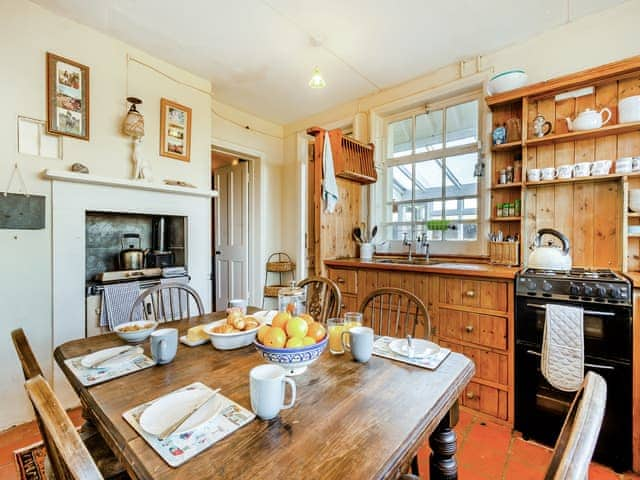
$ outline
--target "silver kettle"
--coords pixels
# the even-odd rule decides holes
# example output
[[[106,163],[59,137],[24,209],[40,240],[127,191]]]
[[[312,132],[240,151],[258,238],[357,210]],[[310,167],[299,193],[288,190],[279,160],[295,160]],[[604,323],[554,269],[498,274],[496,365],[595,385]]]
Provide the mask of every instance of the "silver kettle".
[[[142,249],[140,235],[136,233],[127,233],[122,236],[121,241],[122,249],[119,255],[119,264],[121,270],[138,270],[144,268],[144,259],[145,253]],[[136,245],[136,240],[137,242],[137,248]]]
[[[528,267],[533,268],[549,270],[570,270],[572,266],[572,260],[569,252],[570,248],[568,238],[563,234],[557,230],[545,228],[538,231],[533,243],[531,252],[528,259]],[[562,242],[562,248],[555,246],[550,242],[546,245],[542,245],[542,236],[546,234],[554,236]]]

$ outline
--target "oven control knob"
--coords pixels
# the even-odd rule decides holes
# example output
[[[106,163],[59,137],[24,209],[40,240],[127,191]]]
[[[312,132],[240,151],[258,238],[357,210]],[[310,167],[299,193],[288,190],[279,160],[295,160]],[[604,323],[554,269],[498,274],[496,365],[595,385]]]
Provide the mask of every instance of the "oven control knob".
[[[588,285],[585,285],[583,291],[585,296],[593,296],[594,292],[593,291],[593,287]]]
[[[526,285],[528,290],[535,290],[537,287],[537,285],[535,281],[531,280],[529,280]]]
[[[615,299],[619,299],[622,298],[622,290],[618,287],[612,287],[610,290],[610,296]]]
[[[579,285],[571,283],[569,287],[569,291],[570,295],[575,296],[576,296],[580,295],[581,291],[581,289]]]
[[[543,291],[547,292],[551,291],[553,287],[551,283],[545,280],[544,282],[543,280],[542,289]]]
[[[605,298],[607,292],[605,287],[599,285],[595,287],[595,296],[599,298]]]

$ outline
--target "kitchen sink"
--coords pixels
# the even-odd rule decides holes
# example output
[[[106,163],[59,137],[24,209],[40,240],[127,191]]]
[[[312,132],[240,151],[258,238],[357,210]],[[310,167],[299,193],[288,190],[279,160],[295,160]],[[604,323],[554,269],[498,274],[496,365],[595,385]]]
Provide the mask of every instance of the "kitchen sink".
[[[374,259],[375,263],[390,264],[413,265],[435,265],[441,262],[430,260],[419,258],[417,259],[398,259],[382,258]]]

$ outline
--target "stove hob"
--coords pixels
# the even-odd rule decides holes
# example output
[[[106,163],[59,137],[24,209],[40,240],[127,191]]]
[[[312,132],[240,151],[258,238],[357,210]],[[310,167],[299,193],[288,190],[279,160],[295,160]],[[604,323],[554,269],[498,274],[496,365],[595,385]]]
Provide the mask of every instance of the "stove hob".
[[[561,270],[552,270],[532,268],[527,268],[519,275],[527,277],[533,276],[534,277],[555,278],[581,280],[595,280],[614,281],[618,280],[627,281],[610,269],[597,269],[573,268],[567,271]]]

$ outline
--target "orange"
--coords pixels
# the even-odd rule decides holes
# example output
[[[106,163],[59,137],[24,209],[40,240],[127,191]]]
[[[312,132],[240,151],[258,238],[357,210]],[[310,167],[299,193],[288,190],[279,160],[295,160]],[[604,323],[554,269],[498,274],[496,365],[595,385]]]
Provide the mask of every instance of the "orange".
[[[286,344],[286,348],[298,348],[304,346],[303,339],[298,337],[293,337],[288,340]]]
[[[303,318],[309,325],[314,322],[314,319],[310,314],[306,313],[302,313],[298,315],[300,316],[299,317]]]
[[[310,324],[308,329],[307,336],[308,336],[314,339],[316,343],[321,341],[326,335],[326,330],[324,326],[318,322],[314,322]]]
[[[302,338],[307,335],[308,325],[306,321],[300,317],[293,317],[287,322],[286,327],[286,332],[289,337],[297,337]]]
[[[264,325],[258,330],[257,337],[259,342],[263,344],[264,344],[266,334],[267,334],[272,327],[268,325]]]
[[[266,334],[264,340],[264,345],[271,347],[278,348],[282,348],[285,346],[287,339],[286,335],[283,329],[279,327],[272,327]]]
[[[272,320],[272,326],[282,328],[280,329],[285,330],[287,322],[291,319],[291,315],[287,312],[280,312],[276,314]]]
[[[296,307],[295,303],[291,302],[293,303],[289,303],[286,308],[287,313],[292,314],[296,313],[295,312]]]
[[[305,336],[302,340],[304,346],[307,346],[315,344],[316,342],[313,338],[309,336]]]

